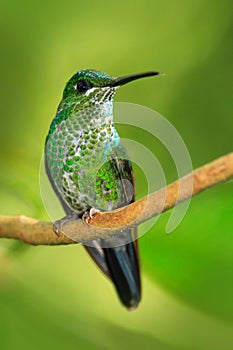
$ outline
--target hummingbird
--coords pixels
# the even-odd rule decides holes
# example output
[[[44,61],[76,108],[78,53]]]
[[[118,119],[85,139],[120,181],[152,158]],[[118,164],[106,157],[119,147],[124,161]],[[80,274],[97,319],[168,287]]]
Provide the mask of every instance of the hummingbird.
[[[114,78],[107,74],[93,69],[84,69],[74,74],[67,83],[55,116],[51,123],[45,143],[45,164],[46,172],[52,187],[56,194],[67,216],[55,223],[55,227],[61,228],[64,221],[74,218],[82,218],[96,211],[109,211],[132,203],[135,199],[135,185],[131,163],[126,150],[115,127],[113,117],[113,98],[118,87],[141,78],[158,75],[160,73],[154,71]],[[103,272],[113,283],[120,300],[125,307],[130,310],[136,309],[141,299],[141,284],[137,235],[137,229],[128,229],[115,237],[103,239],[97,239],[84,246],[91,257]]]

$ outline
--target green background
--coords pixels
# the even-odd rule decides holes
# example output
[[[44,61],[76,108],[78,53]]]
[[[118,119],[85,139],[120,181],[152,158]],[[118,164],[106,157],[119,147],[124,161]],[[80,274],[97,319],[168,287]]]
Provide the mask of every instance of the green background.
[[[117,93],[116,100],[141,104],[156,110],[166,117],[176,128],[184,140],[190,153],[194,169],[232,150],[233,106],[232,92],[233,68],[232,21],[233,9],[231,0],[153,1],[49,1],[5,1],[0,2],[1,69],[0,76],[1,119],[0,138],[1,160],[0,191],[0,214],[22,214],[45,220],[47,216],[41,200],[39,186],[39,168],[45,138],[66,81],[76,71],[85,68],[95,68],[116,76],[150,70],[166,71],[166,76],[147,79],[124,87]],[[143,299],[137,311],[129,313],[120,304],[111,285],[92,263],[81,246],[57,247],[29,247],[2,239],[0,245],[0,350],[27,349],[119,349],[228,349],[233,349],[233,254],[232,181],[211,189],[193,199],[187,214],[177,229],[170,235],[164,234],[169,213],[164,214],[153,229],[140,239],[143,288]],[[163,147],[145,135],[140,139],[159,158],[169,182],[176,178],[175,168]],[[140,185],[144,181],[138,170],[137,185],[139,196],[143,194]],[[133,130],[120,128],[124,136],[133,136]]]

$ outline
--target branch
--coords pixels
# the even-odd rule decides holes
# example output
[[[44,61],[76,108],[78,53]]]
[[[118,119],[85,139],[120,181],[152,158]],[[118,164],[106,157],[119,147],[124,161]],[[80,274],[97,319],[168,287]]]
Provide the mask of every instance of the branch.
[[[120,231],[137,226],[155,216],[172,208],[177,204],[182,202],[190,198],[215,185],[233,178],[233,152],[197,169],[193,172],[187,175],[158,191],[125,207],[109,212],[97,213],[93,218],[89,220],[89,225],[85,224],[80,220],[71,221],[66,223],[63,227],[63,229],[69,237],[65,236],[61,233],[57,236],[53,231],[53,227],[52,223],[39,221],[35,219],[22,216],[0,216],[0,237],[18,239],[30,244],[37,245],[53,245],[66,244],[89,241],[98,238],[106,238],[115,235]]]

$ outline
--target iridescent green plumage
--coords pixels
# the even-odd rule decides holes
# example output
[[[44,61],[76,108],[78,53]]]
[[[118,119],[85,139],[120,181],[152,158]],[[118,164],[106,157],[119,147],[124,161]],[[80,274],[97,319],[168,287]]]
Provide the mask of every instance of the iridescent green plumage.
[[[45,147],[45,161],[47,173],[51,183],[65,210],[67,215],[74,214],[81,218],[84,213],[92,208],[103,210],[111,210],[128,204],[134,200],[134,187],[131,164],[113,123],[113,97],[117,87],[137,78],[158,74],[156,71],[133,76],[115,79],[106,74],[93,70],[84,70],[75,74],[68,82],[64,90],[63,96],[56,115],[51,124]],[[112,279],[123,303],[129,308],[136,307],[140,300],[140,280],[138,262],[137,243],[131,241],[135,239],[136,232],[130,230],[116,238],[103,241],[97,240],[93,242],[93,247],[86,247],[89,253],[106,274]],[[102,248],[106,247],[119,246],[114,248]]]

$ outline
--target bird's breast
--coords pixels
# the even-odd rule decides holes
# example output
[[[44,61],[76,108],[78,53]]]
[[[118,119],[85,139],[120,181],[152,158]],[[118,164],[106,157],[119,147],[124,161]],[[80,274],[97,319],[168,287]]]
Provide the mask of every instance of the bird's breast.
[[[78,212],[82,212],[90,207],[94,207],[105,210],[112,206],[119,196],[119,175],[112,163],[112,158],[120,144],[120,138],[112,124],[108,124],[103,127],[99,127],[82,129],[78,129],[67,120],[61,122],[57,127],[56,131],[51,135],[47,142],[45,155],[48,170],[56,186],[62,197],[73,210]]]

